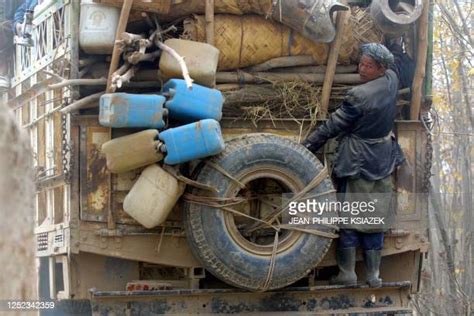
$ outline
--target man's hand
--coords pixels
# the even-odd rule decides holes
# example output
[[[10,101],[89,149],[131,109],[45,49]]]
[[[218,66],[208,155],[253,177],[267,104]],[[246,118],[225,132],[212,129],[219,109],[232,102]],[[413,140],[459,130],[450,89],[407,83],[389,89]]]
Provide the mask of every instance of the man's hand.
[[[24,27],[22,23],[16,23],[15,26],[15,34],[18,36],[23,36],[23,33]]]
[[[307,149],[313,153],[314,153],[318,150],[316,149],[315,149],[311,142],[307,139],[306,139],[300,144],[302,145]]]

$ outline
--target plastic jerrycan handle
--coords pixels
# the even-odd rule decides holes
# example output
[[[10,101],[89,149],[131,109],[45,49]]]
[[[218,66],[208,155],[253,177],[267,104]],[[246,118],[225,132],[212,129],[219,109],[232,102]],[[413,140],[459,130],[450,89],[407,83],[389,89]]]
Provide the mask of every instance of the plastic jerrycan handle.
[[[159,148],[160,152],[164,154],[168,153],[167,152],[167,149],[165,144],[163,143],[162,142]]]
[[[174,97],[176,93],[176,89],[172,88],[170,88],[167,92],[163,92],[161,95],[168,98],[172,98]]]
[[[164,157],[165,156],[167,152],[166,146],[165,143],[159,140],[159,132],[156,136],[155,141],[156,147],[155,147],[158,154],[162,153]],[[166,109],[167,110],[167,114],[168,114],[168,110]]]
[[[158,139],[159,135],[158,133],[155,139],[154,138],[154,142],[154,147],[157,154],[164,153],[162,148],[166,145]]]

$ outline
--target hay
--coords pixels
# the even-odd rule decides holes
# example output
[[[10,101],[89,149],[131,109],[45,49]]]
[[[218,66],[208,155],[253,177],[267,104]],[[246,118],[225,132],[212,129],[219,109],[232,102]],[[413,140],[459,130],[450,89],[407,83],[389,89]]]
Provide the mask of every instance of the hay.
[[[293,119],[300,126],[301,131],[305,125],[305,130],[310,130],[316,125],[316,121],[320,108],[321,88],[304,81],[276,81],[266,85],[253,85],[239,90],[223,92],[227,100],[224,106],[224,116],[237,118],[251,121],[256,127],[260,120]],[[335,94],[344,93],[343,89],[339,92],[335,91]]]

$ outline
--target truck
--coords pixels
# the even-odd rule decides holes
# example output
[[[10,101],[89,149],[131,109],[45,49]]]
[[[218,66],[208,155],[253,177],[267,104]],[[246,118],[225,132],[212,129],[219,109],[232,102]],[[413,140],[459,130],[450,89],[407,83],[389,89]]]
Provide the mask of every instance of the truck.
[[[119,68],[120,55],[112,38],[113,51],[102,55],[85,52],[81,45],[80,21],[87,5],[115,6],[119,27],[132,33],[137,23],[153,25],[153,14],[141,13],[151,6],[158,13],[167,5],[179,4],[183,1],[103,1],[54,0],[43,2],[36,7],[33,20],[32,47],[16,45],[11,88],[8,101],[20,125],[28,131],[36,173],[35,229],[36,253],[39,263],[39,299],[57,301],[55,311],[42,310],[42,314],[109,315],[264,313],[299,314],[411,314],[410,300],[421,289],[423,265],[429,246],[426,222],[428,204],[427,195],[431,158],[431,135],[422,113],[430,110],[432,1],[379,1],[381,6],[393,8],[399,5],[419,10],[421,16],[404,31],[406,49],[416,62],[413,85],[409,91],[400,91],[400,107],[405,109],[396,122],[395,134],[412,169],[408,176],[397,171],[393,176],[397,187],[396,216],[393,226],[386,234],[381,267],[382,288],[371,288],[361,283],[349,287],[328,284],[329,277],[336,272],[334,231],[323,231],[318,234],[282,229],[276,232],[254,225],[250,233],[244,234],[241,228],[250,225],[242,215],[223,211],[210,192],[196,186],[196,182],[225,189],[225,198],[301,191],[316,175],[323,175],[315,185],[319,193],[333,189],[328,173],[336,146],[334,142],[327,145],[317,160],[298,144],[302,139],[302,129],[307,131],[323,121],[332,107],[321,110],[316,121],[306,117],[266,117],[256,120],[224,112],[220,124],[226,143],[225,151],[213,158],[182,164],[177,170],[187,182],[188,199],[183,196],[163,223],[154,228],[145,228],[123,210],[125,197],[139,177],[141,169],[112,175],[108,170],[101,148],[108,140],[136,132],[134,129],[105,127],[99,124],[97,93],[109,87],[113,71]],[[148,63],[137,71],[136,78],[117,87],[117,91],[142,94],[159,93],[162,83],[156,76],[156,63]],[[325,78],[318,84],[337,90],[337,82],[333,84],[338,43],[343,42],[338,13],[335,40],[329,45],[328,65],[320,75]],[[274,209],[279,200],[258,203],[248,202],[247,209],[262,220],[269,203]],[[348,7],[368,8],[374,1],[348,1]],[[91,102],[83,102],[79,110],[61,111],[85,98]],[[358,253],[357,274],[363,279],[363,257]],[[268,160],[280,161],[280,165],[258,164],[261,154]],[[279,265],[287,266],[288,274],[271,273],[272,268],[283,270]],[[99,77],[89,78],[92,71],[105,69]],[[206,4],[206,17],[214,14],[210,4]],[[333,50],[337,51],[332,68],[329,64]],[[236,76],[246,79],[245,71],[239,71]],[[230,85],[215,86],[224,92]],[[212,254],[224,252],[223,259]],[[296,1],[286,1],[287,5],[295,5]],[[292,255],[277,261],[288,252]],[[309,240],[303,247],[300,240]],[[104,13],[105,20],[113,18]],[[237,85],[245,85],[242,78]]]

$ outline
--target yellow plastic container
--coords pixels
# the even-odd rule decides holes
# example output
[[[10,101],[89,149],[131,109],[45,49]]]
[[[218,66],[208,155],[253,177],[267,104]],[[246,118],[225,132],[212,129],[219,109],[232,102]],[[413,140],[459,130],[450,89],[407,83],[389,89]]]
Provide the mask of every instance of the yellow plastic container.
[[[219,57],[219,50],[213,46],[209,44],[192,41],[177,39],[169,39],[163,43],[175,50],[180,56],[184,57],[185,62],[189,72],[190,77],[194,80],[195,83],[209,87],[214,87],[217,68]],[[183,78],[181,69],[178,62],[170,54],[163,52],[160,59],[159,66],[160,70],[164,77],[165,81],[171,78]]]
[[[184,191],[185,185],[181,183],[173,176],[161,168],[157,165],[151,165],[144,170],[135,184],[125,198],[123,205],[124,211],[126,212],[139,223],[147,228],[153,228],[163,223]]]
[[[102,145],[102,152],[105,154],[109,171],[113,173],[121,173],[152,164],[163,159],[163,155],[160,151],[160,147],[162,144],[158,139],[158,131],[154,129],[150,129],[137,133],[113,139],[107,142]]]

